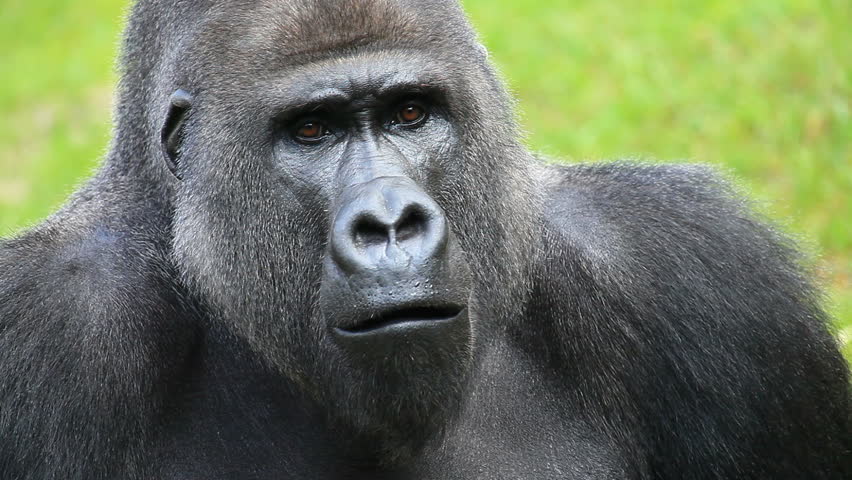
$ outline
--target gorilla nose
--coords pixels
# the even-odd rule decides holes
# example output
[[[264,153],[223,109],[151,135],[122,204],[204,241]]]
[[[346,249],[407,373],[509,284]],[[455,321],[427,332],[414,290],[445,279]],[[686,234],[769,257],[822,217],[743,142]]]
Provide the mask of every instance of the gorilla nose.
[[[365,183],[356,185],[345,190],[333,226],[331,240],[331,256],[340,269],[350,274],[377,269],[419,269],[444,256],[448,240],[446,220],[439,206],[411,180],[404,177],[380,177]]]

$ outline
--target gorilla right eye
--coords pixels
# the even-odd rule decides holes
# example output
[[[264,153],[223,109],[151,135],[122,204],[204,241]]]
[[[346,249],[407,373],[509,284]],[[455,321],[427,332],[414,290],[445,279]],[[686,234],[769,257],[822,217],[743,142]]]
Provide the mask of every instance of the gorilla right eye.
[[[402,105],[398,110],[394,119],[396,124],[408,127],[412,127],[417,126],[425,121],[427,114],[427,110],[418,103],[409,102],[409,103]]]
[[[318,142],[328,135],[328,130],[326,126],[320,122],[316,121],[308,121],[300,124],[296,129],[294,133],[295,139],[301,143],[309,144],[313,144]]]

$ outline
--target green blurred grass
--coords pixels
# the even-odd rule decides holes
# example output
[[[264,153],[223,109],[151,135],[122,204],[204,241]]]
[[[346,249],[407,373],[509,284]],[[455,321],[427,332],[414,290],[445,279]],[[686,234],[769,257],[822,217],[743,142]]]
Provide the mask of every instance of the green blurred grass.
[[[784,219],[786,228],[812,245],[831,296],[829,303],[848,357],[852,357],[852,97],[852,4],[847,0],[718,0],[706,2],[679,2],[671,0],[549,2],[545,1],[466,0],[466,6],[483,39],[517,96],[529,144],[542,152],[571,161],[621,157],[702,162],[719,165],[736,175],[773,218]],[[56,2],[49,0],[4,0],[0,15],[0,234],[8,234],[47,215],[94,168],[108,146],[111,95],[116,78],[113,66],[125,0],[90,0],[86,2]]]

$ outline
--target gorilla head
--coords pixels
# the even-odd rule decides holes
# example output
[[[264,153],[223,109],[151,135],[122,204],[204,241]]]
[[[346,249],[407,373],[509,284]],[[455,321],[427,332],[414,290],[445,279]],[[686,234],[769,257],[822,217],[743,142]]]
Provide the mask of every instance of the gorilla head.
[[[524,269],[532,253],[527,212],[537,211],[529,194],[529,156],[516,142],[508,99],[455,1],[348,0],[296,2],[231,0],[204,7],[176,3],[168,18],[154,19],[153,2],[141,2],[132,18],[127,45],[162,50],[138,56],[128,47],[119,129],[123,137],[145,135],[161,160],[151,172],[170,185],[174,211],[173,248],[183,277],[212,313],[291,381],[326,409],[335,423],[392,459],[412,453],[458,411],[475,350],[509,319],[518,317],[528,285]],[[159,21],[159,43],[137,38],[143,22]],[[132,111],[134,105],[156,105],[148,111]],[[186,26],[186,19],[203,19]]]

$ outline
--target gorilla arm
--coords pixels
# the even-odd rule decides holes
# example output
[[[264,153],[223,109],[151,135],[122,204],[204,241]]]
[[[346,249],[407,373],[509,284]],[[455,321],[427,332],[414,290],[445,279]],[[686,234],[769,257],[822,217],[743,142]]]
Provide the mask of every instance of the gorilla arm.
[[[613,419],[617,429],[635,429],[640,444],[628,446],[645,452],[652,473],[671,479],[696,469],[722,479],[756,475],[762,478],[805,478],[817,471],[836,474],[850,447],[848,369],[827,329],[828,320],[818,304],[819,295],[802,270],[799,254],[784,237],[754,218],[728,185],[707,168],[694,166],[646,166],[616,163],[593,166],[549,167],[543,176],[550,184],[544,223],[545,246],[531,313],[546,331],[534,334],[556,339],[561,368],[575,386],[581,404]]]

